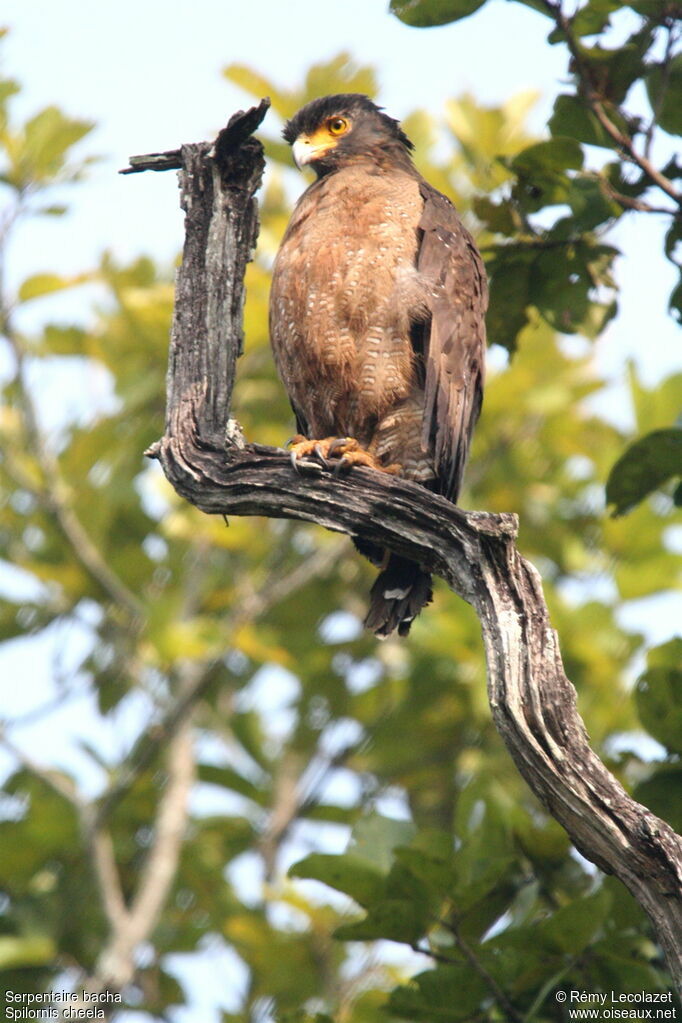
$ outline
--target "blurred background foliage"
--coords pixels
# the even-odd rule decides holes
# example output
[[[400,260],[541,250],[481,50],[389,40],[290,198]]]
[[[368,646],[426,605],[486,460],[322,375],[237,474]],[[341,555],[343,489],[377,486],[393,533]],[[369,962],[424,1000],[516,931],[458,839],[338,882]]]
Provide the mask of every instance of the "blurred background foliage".
[[[208,518],[179,500],[142,453],[163,431],[165,362],[173,297],[172,270],[143,257],[125,266],[104,255],[99,265],[68,279],[51,267],[2,296],[3,379],[1,408],[0,641],[59,634],[69,670],[55,669],[53,699],[32,714],[48,717],[86,693],[93,734],[111,733],[119,743],[81,742],[85,775],[57,770],[12,739],[22,721],[3,721],[0,739],[16,759],[0,804],[0,980],[6,992],[75,987],[119,992],[133,1019],[164,1019],[192,999],[192,970],[203,958],[219,962],[224,1022],[559,1020],[555,989],[656,991],[668,988],[665,964],[644,915],[624,889],[586,863],[520,780],[489,718],[482,644],[475,614],[442,585],[407,640],[378,644],[360,628],[373,573],[345,538],[290,521]],[[548,139],[533,138],[525,127],[531,94],[488,109],[466,94],[434,112],[416,111],[404,121],[424,176],[454,199],[485,255],[492,281],[490,374],[462,506],[520,515],[520,548],[540,569],[566,666],[596,750],[629,791],[679,829],[682,798],[679,639],[645,653],[643,636],[623,623],[628,602],[668,593],[679,584],[680,556],[674,549],[674,472],[650,471],[679,413],[680,376],[646,389],[632,366],[629,383],[642,453],[598,409],[606,383],[591,362],[592,344],[616,311],[615,250],[603,235],[620,216],[646,213],[618,202],[603,181],[626,173],[617,152],[597,171],[587,168],[582,136],[557,108]],[[272,260],[299,184],[272,116],[263,134],[270,169],[261,196],[260,247],[247,273],[246,350],[240,363],[234,410],[249,440],[280,446],[292,431],[292,416],[273,370],[267,335],[267,298]],[[81,142],[91,126],[50,107],[20,125],[9,116],[17,83],[1,79],[2,255],[28,216],[61,216],[65,191],[88,170]],[[270,95],[274,114],[284,119],[314,96],[343,90],[378,94],[375,72],[344,55],[311,69],[299,89],[284,89],[254,69],[232,64],[224,74],[254,99]],[[98,295],[87,327],[45,319],[37,329],[22,328],[24,308],[57,291],[94,284]],[[88,419],[50,412],[61,400],[50,382],[57,367],[107,391]],[[659,93],[661,70],[649,78],[661,127],[678,132],[674,104]],[[604,489],[626,463],[626,497],[609,495],[625,518],[608,515]],[[593,0],[584,8],[603,18],[623,4]],[[633,2],[650,37],[667,26],[650,18]],[[440,6],[452,16],[481,5],[460,1]],[[394,8],[436,8],[426,0]],[[627,194],[648,195],[642,181]],[[680,91],[676,70],[665,79]]]

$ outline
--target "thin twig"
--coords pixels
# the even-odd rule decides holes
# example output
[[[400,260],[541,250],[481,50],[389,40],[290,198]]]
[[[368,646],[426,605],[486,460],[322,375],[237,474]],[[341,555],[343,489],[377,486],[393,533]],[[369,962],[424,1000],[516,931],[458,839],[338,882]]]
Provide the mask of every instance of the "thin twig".
[[[436,951],[429,947],[424,947],[417,942],[413,942],[409,945],[415,952],[425,956],[434,961],[449,966],[456,965],[459,960]]]
[[[266,868],[266,877],[271,877],[274,872],[277,852],[290,833],[292,826],[318,804],[321,791],[332,772],[343,766],[351,756],[369,744],[371,739],[364,734],[360,739],[343,747],[323,764],[314,778],[310,780],[303,791],[300,784],[306,769],[298,770],[297,758],[291,758],[290,762],[284,763],[283,768],[275,780],[275,794],[272,811],[266,827],[262,834],[259,845]],[[318,748],[312,759],[320,754]]]
[[[4,727],[0,724],[0,743],[23,767],[46,785],[54,792],[68,801],[80,813],[86,805],[80,796],[74,784],[57,771],[46,767],[37,763],[7,736]]]
[[[665,207],[655,206],[642,199],[625,195],[606,182],[605,184],[609,197],[615,201],[624,208],[639,212],[643,212],[651,214],[662,214],[671,217],[679,216],[679,211]]]
[[[508,996],[495,979],[480,961],[474,952],[462,936],[457,922],[454,918],[448,921],[440,921],[443,925],[453,936],[457,948],[472,968],[478,975],[489,990],[496,1003],[508,1019],[516,1023],[523,1023],[523,1017],[514,1007]]]

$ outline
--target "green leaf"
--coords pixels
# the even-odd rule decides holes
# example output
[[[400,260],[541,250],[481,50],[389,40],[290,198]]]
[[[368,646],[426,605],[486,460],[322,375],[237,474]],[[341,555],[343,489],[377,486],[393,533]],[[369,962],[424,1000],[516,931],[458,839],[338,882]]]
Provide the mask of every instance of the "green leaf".
[[[666,131],[673,135],[682,135],[682,53],[679,53],[670,59],[668,67],[657,66],[644,78],[650,103],[655,114],[657,123]]]
[[[352,807],[342,807],[334,804],[316,803],[315,805],[305,806],[302,811],[302,817],[308,820],[322,822],[341,824],[346,826],[350,824],[356,815]]]
[[[676,254],[677,246],[682,243],[682,218],[674,218],[666,234],[664,247],[666,255],[669,260],[677,265]]]
[[[636,81],[641,79],[646,70],[645,57],[653,41],[653,27],[645,22],[643,26],[631,34],[625,42],[613,49],[605,48],[599,43],[591,48],[581,46],[580,57],[586,69],[585,73],[593,84],[598,100],[610,118],[620,117],[616,108],[624,102],[631,86]]]
[[[480,1006],[480,1002],[489,992],[478,973],[467,964],[454,964],[445,966],[439,965],[436,969],[427,971],[416,976],[408,984],[393,991],[389,1000],[389,1009],[395,1015],[412,1023],[454,1023],[458,1020],[470,1019]]]
[[[669,302],[669,309],[672,316],[682,325],[682,275],[680,281],[671,294]]]
[[[48,937],[39,935],[15,937],[4,935],[0,937],[0,970],[6,970],[46,964],[56,959],[57,950],[54,941]]]
[[[479,917],[484,903],[491,898],[495,902],[495,893],[502,889],[513,889],[519,873],[515,859],[511,836],[504,824],[495,818],[495,812],[490,813],[490,808],[479,831],[472,831],[453,856],[453,867],[456,879],[452,897],[457,913],[465,916],[473,911],[472,925]]]
[[[541,923],[539,928],[541,940],[549,945],[573,956],[580,954],[590,944],[603,928],[610,908],[611,901],[607,892],[601,889],[595,893],[581,899],[577,899],[570,904],[559,909],[545,921]]]
[[[656,24],[661,24],[666,17],[680,17],[680,4],[674,0],[625,0],[627,6],[643,16],[650,19]]]
[[[612,468],[606,484],[606,502],[615,506],[612,514],[616,516],[624,514],[670,480],[682,474],[682,428],[673,427],[668,429],[656,430],[639,439],[629,446]]]
[[[82,327],[74,326],[64,326],[52,324],[47,324],[44,329],[42,337],[37,346],[38,350],[43,354],[56,355],[84,355],[88,350],[88,344],[92,339],[92,335]]]
[[[510,161],[510,167],[517,173],[523,173],[531,175],[548,171],[571,169],[580,169],[583,164],[583,155],[581,145],[573,138],[555,135],[551,139],[537,143],[523,150]]]
[[[288,876],[320,881],[339,891],[350,896],[360,905],[365,907],[379,899],[383,893],[385,881],[381,871],[377,867],[370,865],[365,859],[349,854],[340,855],[313,853],[292,866]]]
[[[8,100],[21,91],[18,83],[10,79],[0,80],[0,134],[6,131],[9,119],[8,112]]]
[[[545,207],[568,202],[568,197],[571,185],[571,178],[566,171],[581,169],[583,158],[581,146],[573,139],[558,137],[534,145],[527,148],[511,159],[506,159],[502,161],[517,178],[512,190],[512,198],[522,210],[528,213],[537,212]]]
[[[573,213],[574,227],[581,231],[592,231],[600,226],[621,216],[623,212],[622,208],[606,191],[605,184],[599,176],[579,175],[572,180],[569,189],[567,199]]]
[[[578,331],[587,313],[588,305],[587,291],[589,284],[577,265],[574,271],[570,271],[564,254],[558,251],[547,253],[545,257],[536,261],[536,272],[531,278],[529,296],[541,314],[553,328],[564,333],[574,333]],[[575,280],[571,280],[571,272],[575,273]]]
[[[259,786],[250,780],[244,777],[231,767],[205,764],[200,764],[198,770],[198,777],[200,781],[226,788],[243,796],[262,806],[266,804],[268,797],[267,793]]]
[[[262,724],[259,716],[254,711],[244,711],[233,716],[231,722],[231,728],[235,738],[239,741],[246,751],[260,767],[267,771],[270,769],[271,765],[263,746]]]
[[[21,91],[20,87],[16,81],[9,79],[0,80],[0,104],[5,104],[7,100]]]
[[[473,207],[477,217],[491,232],[511,236],[517,232],[519,227],[513,206],[510,202],[503,200],[499,204],[486,197],[476,196],[473,201]]]
[[[530,292],[535,252],[510,245],[497,247],[494,256],[487,262],[490,290],[490,301],[487,319],[488,335],[491,344],[499,344],[513,353],[516,349],[518,335],[529,321],[528,308],[531,301]]]
[[[67,117],[56,106],[49,106],[27,121],[24,127],[24,145],[20,154],[19,183],[25,183],[31,179],[40,181],[59,175],[63,169],[69,150],[94,128],[93,122],[78,120]]]
[[[442,896],[450,894],[454,886],[455,880],[455,873],[452,861],[452,856],[439,855],[437,850],[430,854],[422,848],[400,848],[396,850],[396,861],[412,873],[414,877],[418,878],[431,893]],[[437,838],[435,843],[440,844]]]
[[[370,906],[366,917],[362,920],[340,926],[335,932],[335,937],[347,941],[363,941],[386,940],[413,944],[421,938],[428,926],[429,916],[427,908],[416,904],[410,900],[383,898]]]
[[[576,898],[550,915],[529,925],[509,927],[500,934],[486,941],[483,947],[495,965],[497,982],[510,994],[537,991],[560,976],[569,963],[588,949],[603,935],[611,902],[608,892],[601,889],[590,896]]]
[[[91,280],[93,275],[86,273],[68,277],[64,277],[49,273],[41,273],[32,276],[24,280],[18,289],[18,297],[21,302],[26,302],[39,297],[85,283]]]
[[[303,1010],[297,1010],[293,1012],[286,1012],[282,1014],[278,1014],[278,1023],[334,1023],[332,1017],[324,1014],[316,1013],[312,1015]]]
[[[348,849],[350,853],[384,872],[388,871],[394,859],[393,852],[396,847],[408,844],[414,835],[415,829],[412,822],[385,817],[377,813],[371,813],[360,819],[353,829]]]
[[[618,161],[612,161],[606,163],[602,168],[600,173],[607,183],[607,187],[627,197],[637,198],[643,195],[650,186],[650,181],[644,173],[633,179],[629,166]],[[628,168],[627,177],[624,171]]]
[[[267,97],[271,99],[272,111],[284,119],[291,117],[295,112],[298,105],[296,96],[291,91],[280,89],[271,78],[261,74],[249,67],[239,63],[233,63],[223,69],[223,76],[257,100]]]
[[[682,767],[678,763],[654,768],[650,777],[636,786],[633,792],[633,796],[637,801],[642,803],[658,816],[669,823],[678,834],[682,834]]]
[[[542,14],[546,17],[552,17],[552,12],[545,0],[517,0],[522,4]]]
[[[618,303],[614,300],[606,303],[590,302],[587,309],[586,314],[580,326],[580,333],[585,337],[593,341],[604,331],[606,327],[617,314],[618,310]]]
[[[552,115],[548,123],[552,136],[567,136],[583,143],[608,148],[615,148],[616,143],[602,126],[595,115],[584,101],[574,95],[560,94],[555,102]],[[627,134],[627,126],[621,117],[610,110],[608,115],[616,128]]]
[[[610,25],[610,15],[622,8],[622,0],[588,0],[586,4],[580,8],[571,20],[572,32],[577,36],[586,36],[600,33]]]
[[[374,97],[378,90],[377,76],[373,68],[356,64],[349,52],[343,51],[330,60],[313,65],[306,74],[304,88],[304,100],[312,99],[324,94],[338,91],[349,92],[359,92]]]
[[[41,215],[55,217],[60,217],[64,215],[68,212],[69,207],[63,204],[51,204],[44,207],[40,207],[35,211]]]
[[[469,16],[481,7],[486,0],[391,0],[389,10],[407,25],[423,28],[447,24]]]
[[[647,669],[638,680],[635,692],[636,705],[641,722],[651,735],[673,752],[682,753],[682,638],[677,637],[667,643],[650,650],[647,657]]]
[[[682,372],[674,373],[650,387],[645,386],[639,378],[635,363],[629,359],[627,367],[628,378],[634,410],[637,431],[642,434],[661,429],[668,429],[671,424],[680,425],[678,419],[682,405]]]

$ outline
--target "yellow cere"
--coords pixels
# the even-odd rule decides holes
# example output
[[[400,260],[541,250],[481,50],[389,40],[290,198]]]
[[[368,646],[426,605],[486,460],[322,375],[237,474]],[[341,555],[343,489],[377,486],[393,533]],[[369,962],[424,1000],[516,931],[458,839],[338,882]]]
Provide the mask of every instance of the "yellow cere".
[[[316,149],[320,149],[328,147],[331,141],[346,133],[349,129],[350,123],[347,119],[340,117],[334,117],[328,119],[307,138],[312,147]]]

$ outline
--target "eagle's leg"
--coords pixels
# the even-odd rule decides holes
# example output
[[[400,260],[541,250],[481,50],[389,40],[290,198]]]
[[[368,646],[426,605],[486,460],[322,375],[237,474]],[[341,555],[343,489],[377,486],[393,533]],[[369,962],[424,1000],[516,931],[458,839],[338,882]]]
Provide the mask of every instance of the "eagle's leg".
[[[329,437],[322,439],[306,439],[299,435],[291,439],[291,459],[293,467],[298,470],[302,468],[319,468],[320,464],[329,469],[331,460],[335,461],[334,472],[346,471],[354,465],[363,465],[385,473],[396,474],[402,470],[400,465],[385,466],[369,451],[363,448],[354,437]],[[318,461],[311,461],[311,455]]]

